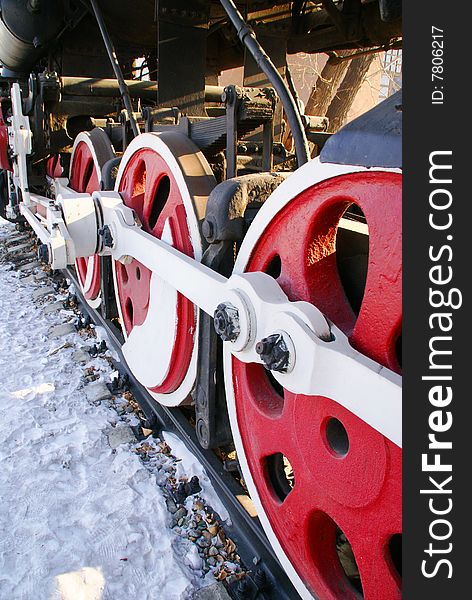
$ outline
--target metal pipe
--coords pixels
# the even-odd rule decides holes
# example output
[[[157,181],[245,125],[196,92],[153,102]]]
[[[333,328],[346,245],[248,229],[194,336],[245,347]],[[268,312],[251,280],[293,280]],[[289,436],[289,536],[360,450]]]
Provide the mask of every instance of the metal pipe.
[[[219,0],[236,30],[240,41],[244,44],[251,54],[255,61],[271,82],[281,101],[286,114],[292,132],[292,136],[294,141],[298,166],[305,164],[309,160],[310,156],[308,142],[297,104],[286,84],[275,66],[271,60],[257,40],[253,30],[245,21],[232,0]]]
[[[111,63],[118,83],[122,99],[129,118],[132,131],[134,136],[138,136],[140,132],[137,123],[135,119],[131,102],[131,98],[117,57],[116,52],[103,19],[103,17],[96,1],[97,0],[90,0],[95,16],[98,25]]]
[[[61,76],[61,87],[63,95],[72,96],[88,96],[113,97],[120,94],[119,84],[116,79],[79,77]],[[156,101],[158,85],[156,81],[136,80],[124,80],[128,90],[130,97]],[[208,102],[222,102],[221,97],[224,91],[224,87],[207,85],[205,88],[205,100]]]
[[[205,88],[205,100],[208,102],[215,102],[219,103],[222,102],[222,95],[224,91],[224,86],[206,85]]]
[[[119,84],[116,79],[109,79],[65,76],[61,78],[61,88],[63,95],[72,96],[116,97],[120,95],[120,91]],[[125,81],[130,97],[141,98],[155,101],[157,97],[157,82],[153,81],[129,80]]]

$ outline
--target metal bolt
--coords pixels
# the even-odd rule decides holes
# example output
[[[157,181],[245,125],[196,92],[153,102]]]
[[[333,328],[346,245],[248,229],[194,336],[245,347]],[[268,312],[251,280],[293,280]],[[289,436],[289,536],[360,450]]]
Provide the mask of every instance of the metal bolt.
[[[38,259],[41,263],[48,264],[50,263],[50,252],[48,244],[40,244],[37,251]]]
[[[233,305],[221,303],[217,307],[214,314],[214,326],[217,333],[223,341],[230,341],[234,342],[238,337],[240,332],[239,315],[238,310]]]
[[[234,90],[235,89],[230,86],[224,88],[224,91],[222,95],[222,102],[226,104],[232,104],[234,100]]]
[[[257,343],[255,348],[256,352],[261,358],[266,369],[279,372],[286,372],[288,368],[290,355],[286,342],[281,334],[273,334]]]
[[[114,242],[113,243],[113,238],[110,229],[108,225],[105,225],[104,227],[98,230],[98,235],[103,238],[103,242],[104,246],[108,247],[112,247]]]
[[[200,419],[197,422],[196,430],[198,439],[204,448],[208,448],[209,438],[209,434],[207,426],[204,420]]]
[[[29,0],[27,4],[27,8],[29,12],[37,12],[39,11],[41,7],[41,3],[40,0]]]
[[[202,232],[204,236],[209,242],[213,242],[214,234],[214,224],[211,220],[205,219],[202,224]]]

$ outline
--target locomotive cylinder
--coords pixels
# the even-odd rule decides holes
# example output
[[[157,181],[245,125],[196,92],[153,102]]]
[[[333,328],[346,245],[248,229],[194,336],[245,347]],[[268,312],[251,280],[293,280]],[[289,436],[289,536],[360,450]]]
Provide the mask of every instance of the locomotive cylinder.
[[[63,26],[63,3],[59,0],[0,0],[0,62],[2,66],[2,75],[7,76],[20,73],[28,73],[37,62],[49,43],[57,37]]]

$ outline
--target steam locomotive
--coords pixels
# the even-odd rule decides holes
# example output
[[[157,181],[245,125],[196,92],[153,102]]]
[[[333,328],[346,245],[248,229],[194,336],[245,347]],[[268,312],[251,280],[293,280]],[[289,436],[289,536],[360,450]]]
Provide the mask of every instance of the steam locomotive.
[[[37,234],[39,257],[56,269],[74,268],[84,299],[95,312],[120,327],[127,364],[154,402],[171,407],[186,406],[202,448],[235,448],[239,471],[274,551],[301,598],[389,600],[401,597],[401,99],[397,93],[332,135],[325,115],[305,115],[291,81],[286,55],[351,51],[356,54],[401,46],[401,2],[397,0],[137,0],[0,0],[0,215]],[[243,82],[218,85],[220,74],[243,68]]]

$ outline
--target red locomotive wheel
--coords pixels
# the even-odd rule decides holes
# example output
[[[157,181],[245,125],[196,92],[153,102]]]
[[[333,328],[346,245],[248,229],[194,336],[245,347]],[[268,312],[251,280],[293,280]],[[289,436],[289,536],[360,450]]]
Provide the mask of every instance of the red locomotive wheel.
[[[138,379],[162,404],[177,405],[186,401],[195,380],[197,343],[198,312],[192,303],[134,259],[127,263],[114,262],[115,286],[118,306],[126,340],[124,350],[128,363]],[[202,252],[198,212],[204,210],[206,199],[214,184],[210,168],[197,148],[184,136],[175,133],[162,135],[144,134],[135,140],[124,156],[117,179],[117,187],[126,205],[134,210],[145,231],[165,241],[189,256],[200,260]]]
[[[101,169],[106,162],[114,157],[114,152],[108,137],[102,129],[97,128],[90,132],[83,132],[78,135],[75,141],[70,162],[70,187],[80,193],[90,193],[100,190],[101,180]],[[76,268],[79,281],[86,300],[93,308],[97,308],[101,301],[100,293],[101,289],[100,257],[95,255],[87,258],[77,258],[76,263]]]
[[[260,364],[246,364],[226,355],[227,391],[234,436],[245,479],[267,533],[302,597],[329,600],[363,598],[374,600],[393,600],[401,597],[401,569],[399,559],[401,544],[401,449],[331,398],[297,395],[282,388]],[[264,271],[274,276],[290,299],[310,301],[347,335],[353,347],[392,370],[400,371],[397,349],[401,328],[401,176],[395,172],[363,171],[331,176],[329,166],[313,161],[281,185],[256,218],[238,256],[235,271]],[[360,208],[368,224],[368,263],[365,287],[358,314],[353,310],[344,286],[336,250],[338,226],[347,208],[354,205]],[[306,187],[317,175],[316,168],[327,173],[319,183]],[[333,373],[341,382],[344,373]]]

